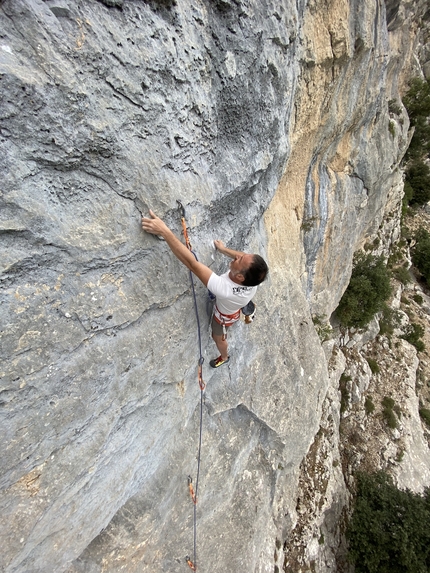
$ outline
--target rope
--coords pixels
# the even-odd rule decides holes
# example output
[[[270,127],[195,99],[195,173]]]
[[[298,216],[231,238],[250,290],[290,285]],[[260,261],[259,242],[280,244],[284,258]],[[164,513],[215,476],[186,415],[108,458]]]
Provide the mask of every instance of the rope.
[[[197,503],[201,457],[203,414],[203,406],[204,398],[203,393],[206,385],[203,379],[203,364],[204,360],[202,350],[202,342],[200,320],[198,310],[197,299],[192,271],[189,271],[190,280],[191,284],[197,325],[199,354],[198,367],[198,382],[200,390],[200,411],[199,436],[197,462],[197,471],[196,475],[195,488],[192,483],[192,478],[188,475],[188,487],[193,503],[194,508],[193,513],[193,561],[188,555],[185,560],[193,572],[197,570]],[[194,256],[197,261],[198,259],[195,253],[192,249],[188,234],[185,216],[185,211],[180,201],[177,201],[181,216],[181,221],[185,242],[187,247]]]

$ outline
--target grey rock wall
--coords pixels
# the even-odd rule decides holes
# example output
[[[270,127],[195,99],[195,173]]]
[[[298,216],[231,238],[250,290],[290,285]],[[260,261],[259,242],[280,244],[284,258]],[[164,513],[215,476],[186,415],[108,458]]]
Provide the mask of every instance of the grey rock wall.
[[[140,217],[151,207],[180,234],[177,199],[185,205],[191,238],[200,260],[219,272],[228,262],[213,251],[212,240],[219,237],[233,248],[259,252],[268,258],[271,274],[256,296],[258,315],[252,326],[236,325],[230,339],[232,361],[228,368],[212,373],[207,364],[216,351],[207,329],[205,288],[196,285],[205,359],[202,458],[197,518],[199,571],[272,572],[295,518],[299,467],[318,429],[329,382],[326,360],[311,319],[311,311],[330,315],[348,282],[353,251],[380,223],[404,144],[406,124],[390,135],[386,102],[387,34],[384,4],[346,2],[328,6],[322,2],[294,3],[287,0],[148,1],[138,0],[3,0],[0,5],[1,171],[1,419],[4,442],[1,469],[0,526],[1,568],[5,573],[44,572],[183,571],[186,556],[193,553],[192,503],[187,490],[187,475],[195,476],[200,406],[197,379],[197,333],[188,274],[161,241],[140,231]]]

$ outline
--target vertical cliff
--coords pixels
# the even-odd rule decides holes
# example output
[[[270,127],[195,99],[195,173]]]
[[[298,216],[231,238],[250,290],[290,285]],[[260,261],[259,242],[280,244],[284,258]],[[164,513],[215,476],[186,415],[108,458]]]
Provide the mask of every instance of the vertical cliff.
[[[337,399],[326,357],[310,315],[330,316],[348,283],[353,253],[368,238],[383,232],[387,244],[396,238],[402,182],[398,165],[407,144],[408,117],[389,115],[388,100],[399,100],[397,81],[404,61],[390,44],[385,2],[257,0],[178,1],[108,0],[3,0],[0,4],[1,169],[2,314],[1,414],[4,445],[1,466],[0,532],[3,570],[8,573],[40,572],[179,571],[188,568],[183,558],[193,550],[192,505],[187,488],[187,475],[195,475],[200,409],[197,376],[197,333],[188,274],[163,242],[140,231],[140,217],[151,207],[179,234],[181,230],[177,199],[185,205],[191,240],[200,260],[218,272],[227,264],[213,249],[212,240],[218,237],[235,249],[259,252],[268,258],[271,273],[256,297],[257,317],[252,325],[238,324],[231,336],[232,361],[223,371],[211,372],[206,359],[201,473],[197,517],[199,571],[273,572],[284,567],[280,549],[296,521],[300,467],[327,411],[327,396]],[[205,288],[197,284],[205,358],[211,358],[215,350],[207,329]],[[403,35],[396,45],[410,45]]]

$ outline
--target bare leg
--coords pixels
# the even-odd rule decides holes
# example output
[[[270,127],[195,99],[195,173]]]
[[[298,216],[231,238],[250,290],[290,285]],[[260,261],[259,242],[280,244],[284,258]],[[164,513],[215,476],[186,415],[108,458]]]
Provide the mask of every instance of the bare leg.
[[[227,340],[223,340],[223,335],[218,335],[212,334],[213,339],[220,353],[223,360],[227,360],[228,358],[228,344]]]

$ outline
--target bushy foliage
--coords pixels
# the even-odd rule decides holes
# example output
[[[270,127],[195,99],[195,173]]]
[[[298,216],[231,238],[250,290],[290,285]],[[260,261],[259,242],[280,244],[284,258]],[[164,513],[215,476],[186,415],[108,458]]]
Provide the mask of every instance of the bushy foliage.
[[[430,154],[430,79],[423,80],[419,78],[415,78],[410,82],[410,86],[408,91],[404,97],[403,102],[408,112],[411,124],[415,130],[405,157],[408,163],[406,171],[404,206],[410,204],[424,204],[430,200],[430,170],[426,162]]]
[[[367,357],[366,359],[368,363],[371,370],[372,374],[377,374],[380,372],[380,368],[376,360],[370,357]]]
[[[420,78],[413,78],[409,83],[409,89],[403,98],[403,102],[406,108],[412,124],[414,126],[418,118],[430,116],[430,80],[424,80]]]
[[[412,260],[414,264],[419,271],[424,277],[428,285],[430,285],[430,233],[421,227],[418,231],[415,237],[416,241],[416,244],[413,250],[412,256]]]
[[[391,293],[390,280],[389,273],[382,257],[376,257],[370,254],[359,253],[355,256],[353,269],[350,282],[338,306],[336,313],[340,321],[344,326],[361,328],[367,325],[376,313],[381,311],[384,307],[384,303],[389,297]]]
[[[372,397],[367,396],[365,400],[365,404],[364,405],[366,414],[369,415],[373,413],[375,409],[375,406],[371,398]]]
[[[430,410],[429,410],[425,408],[420,408],[419,411],[419,413],[421,417],[428,427],[430,428]]]
[[[388,425],[391,429],[395,429],[397,426],[397,418],[394,412],[395,402],[391,397],[385,397],[382,401],[383,409],[382,413],[384,418]]]
[[[411,80],[409,89],[404,97],[403,102],[407,110],[411,124],[414,128],[414,133],[407,152],[407,159],[416,159],[426,157],[430,152],[430,126],[427,120],[430,116],[430,81],[416,78]]]
[[[414,294],[412,297],[414,301],[418,304],[422,305],[424,301],[423,297],[419,294]]]
[[[427,203],[430,199],[430,167],[425,163],[422,160],[416,159],[407,167],[405,175],[405,181],[409,186],[407,191],[410,196],[410,189],[412,189],[412,196],[409,201],[411,205],[416,204],[421,205]]]
[[[355,573],[427,573],[430,569],[430,493],[428,488],[422,496],[408,490],[402,491],[396,488],[388,475],[381,472],[371,475],[361,474],[357,475],[357,491],[352,518],[347,528],[347,537],[349,544],[349,558],[355,564]]]
[[[382,316],[380,320],[380,334],[389,336],[394,333],[394,329],[400,326],[401,320],[400,313],[386,305],[383,306],[382,312]]]
[[[418,324],[412,323],[407,326],[405,331],[402,337],[404,339],[415,347],[419,351],[424,351],[425,347],[422,337],[424,336],[424,328]]]
[[[401,266],[394,268],[392,272],[395,278],[404,285],[409,284],[412,280],[412,278],[408,270],[408,269],[403,266]]]

